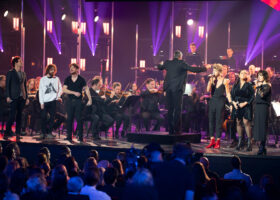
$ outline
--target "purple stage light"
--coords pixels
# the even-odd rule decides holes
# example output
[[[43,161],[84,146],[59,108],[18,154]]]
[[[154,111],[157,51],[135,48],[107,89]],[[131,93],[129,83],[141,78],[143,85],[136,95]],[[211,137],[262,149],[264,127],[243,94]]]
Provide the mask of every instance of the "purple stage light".
[[[168,19],[170,7],[171,4],[168,2],[160,2],[162,3],[154,2],[150,2],[149,5],[150,9],[151,25],[152,34],[153,50],[153,56],[156,56],[162,43],[166,36],[168,31],[170,30],[169,21],[169,17]],[[160,8],[160,14],[158,15],[159,4],[161,5]],[[159,22],[157,24],[157,22],[159,18]]]
[[[264,4],[259,3],[253,7],[252,13],[256,13],[257,11],[258,15],[258,18],[256,15],[256,18],[251,18],[251,25],[249,33],[248,45],[245,64],[246,64],[250,63],[253,59],[261,53],[262,45],[263,41],[264,43],[264,49],[268,47],[268,41],[270,37],[274,37],[273,33],[279,25],[280,24],[279,20],[280,16],[280,13],[276,11]],[[267,19],[264,17],[266,14],[269,14]],[[258,28],[256,30],[255,25],[256,24]],[[269,45],[272,45],[271,41]],[[263,16],[263,17],[260,17],[259,16]],[[260,26],[262,25],[263,27]]]

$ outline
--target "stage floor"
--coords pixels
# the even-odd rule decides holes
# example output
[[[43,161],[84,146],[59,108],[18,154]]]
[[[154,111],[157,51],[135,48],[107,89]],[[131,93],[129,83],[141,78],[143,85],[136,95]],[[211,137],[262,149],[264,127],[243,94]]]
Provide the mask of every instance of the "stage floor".
[[[30,136],[30,135],[25,136],[21,136],[20,143],[31,143],[51,145],[87,146],[94,147],[104,148],[123,149],[128,149],[132,147],[136,148],[141,150],[147,144],[143,144],[135,143],[128,142],[126,138],[113,139],[111,132],[106,139],[104,133],[101,133],[101,140],[94,141],[90,136],[85,138],[84,143],[78,142],[76,138],[73,138],[74,144],[71,143],[64,139],[66,138],[66,135],[60,135],[60,139],[57,133],[55,139],[49,139],[41,140],[39,135]],[[256,144],[253,145],[253,151],[247,153],[245,150],[237,151],[233,148],[229,148],[230,141],[221,139],[221,149],[206,149],[205,147],[210,141],[206,139],[201,139],[201,143],[193,143],[191,144],[194,151],[202,153],[206,155],[229,156],[235,154],[246,156],[253,156],[257,154],[258,148]],[[275,145],[275,139],[271,138],[267,147],[267,156],[280,156],[280,149],[279,145]],[[164,150],[168,153],[172,153],[172,145],[161,145]],[[0,135],[0,141],[4,141],[3,136],[4,135]],[[15,136],[9,139],[12,141],[16,141]],[[160,134],[167,134],[165,131]]]

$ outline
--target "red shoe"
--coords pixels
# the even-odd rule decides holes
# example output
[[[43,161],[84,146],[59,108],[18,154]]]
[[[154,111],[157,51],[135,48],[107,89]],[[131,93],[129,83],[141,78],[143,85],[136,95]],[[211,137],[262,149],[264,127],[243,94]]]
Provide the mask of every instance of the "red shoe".
[[[220,139],[217,139],[216,143],[214,147],[214,149],[220,149]]]
[[[210,148],[215,146],[216,142],[215,144],[215,138],[213,138],[210,140],[210,144],[207,146],[206,147],[206,148]]]

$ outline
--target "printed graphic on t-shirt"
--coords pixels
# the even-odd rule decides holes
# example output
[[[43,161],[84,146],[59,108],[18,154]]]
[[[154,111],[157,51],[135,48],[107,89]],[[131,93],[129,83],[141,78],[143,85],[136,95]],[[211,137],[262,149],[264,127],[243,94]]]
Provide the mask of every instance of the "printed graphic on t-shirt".
[[[52,84],[53,83],[48,83],[50,84],[46,86],[47,88],[45,92],[45,94],[46,94],[53,93],[51,92],[57,93],[57,92]]]

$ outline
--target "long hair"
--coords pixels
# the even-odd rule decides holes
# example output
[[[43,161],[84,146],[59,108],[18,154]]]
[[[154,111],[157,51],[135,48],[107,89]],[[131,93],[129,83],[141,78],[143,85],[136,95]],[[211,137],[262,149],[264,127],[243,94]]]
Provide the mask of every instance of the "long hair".
[[[208,176],[202,163],[198,162],[196,162],[195,164],[194,162],[193,169],[195,181],[195,185],[198,185],[203,184],[208,181],[210,181],[210,178]]]
[[[56,74],[57,70],[57,68],[55,64],[51,64],[47,65],[45,72],[45,75],[49,74],[49,72],[52,68],[56,71],[54,71],[54,76]]]

